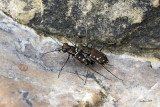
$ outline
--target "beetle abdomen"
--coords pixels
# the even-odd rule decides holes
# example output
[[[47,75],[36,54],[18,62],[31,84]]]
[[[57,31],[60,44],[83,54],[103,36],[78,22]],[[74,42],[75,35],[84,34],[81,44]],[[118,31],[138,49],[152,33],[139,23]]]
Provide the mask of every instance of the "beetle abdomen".
[[[98,63],[103,65],[104,64],[108,63],[109,62],[107,56],[103,53],[93,48],[92,47],[90,57],[95,61]]]

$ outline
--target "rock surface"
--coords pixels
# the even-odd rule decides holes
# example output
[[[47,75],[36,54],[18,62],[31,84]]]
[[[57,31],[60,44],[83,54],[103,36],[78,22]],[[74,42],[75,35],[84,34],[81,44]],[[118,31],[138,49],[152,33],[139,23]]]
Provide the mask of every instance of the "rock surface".
[[[42,15],[43,11],[43,5],[41,0],[1,0],[0,3],[0,9],[2,10],[9,15],[15,20],[19,22],[20,23],[25,24],[29,23],[30,20],[34,18],[36,13],[41,13]]]
[[[93,67],[93,69],[111,79],[113,81],[107,80],[95,73],[90,69],[77,61],[75,67],[74,59],[72,58],[68,61],[61,74],[59,79],[57,78],[58,72],[61,68],[67,58],[67,54],[55,52],[54,53],[46,54],[45,56],[41,57],[44,52],[50,51],[55,49],[59,47],[58,42],[48,37],[40,37],[32,30],[27,27],[18,24],[1,12],[0,11],[0,66],[0,106],[5,107],[72,107],[102,107],[100,106],[109,107],[115,107],[113,106],[122,107],[160,107],[160,63],[157,59],[152,59],[133,57],[123,54],[122,55],[106,54],[110,62],[108,63],[113,66],[105,65],[110,71],[120,78],[124,80],[124,82],[119,80],[114,77],[102,67],[97,64]],[[85,80],[86,72],[87,70],[90,74],[85,85],[83,80]],[[81,78],[74,74],[76,70]]]
[[[120,54],[124,53],[146,57],[155,58],[160,59],[160,35],[159,37],[160,31],[160,13],[159,0],[99,0],[101,1],[95,0],[50,0],[0,0],[0,9],[5,12],[14,19],[21,23],[26,24],[31,27],[35,29],[40,35],[50,36],[59,38],[64,37],[71,38],[70,40],[77,43],[82,43],[80,42],[86,43],[92,41],[91,44],[96,44],[95,47],[101,47],[103,42],[106,45],[105,50],[110,50],[114,53],[120,53]],[[86,35],[90,40],[86,39]]]

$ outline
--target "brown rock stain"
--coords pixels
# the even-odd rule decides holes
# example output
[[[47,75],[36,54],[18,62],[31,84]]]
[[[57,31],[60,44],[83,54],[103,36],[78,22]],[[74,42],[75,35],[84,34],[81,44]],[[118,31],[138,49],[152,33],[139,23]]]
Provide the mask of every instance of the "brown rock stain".
[[[27,71],[28,70],[28,66],[24,64],[19,64],[18,66],[19,70],[23,71]]]

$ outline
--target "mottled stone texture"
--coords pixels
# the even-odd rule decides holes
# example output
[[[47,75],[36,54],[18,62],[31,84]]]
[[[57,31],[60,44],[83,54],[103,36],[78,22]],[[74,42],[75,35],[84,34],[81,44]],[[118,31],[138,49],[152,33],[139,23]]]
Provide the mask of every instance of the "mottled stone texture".
[[[127,1],[121,0],[117,0],[109,1],[103,0],[99,1],[93,0],[89,1],[81,0],[74,1],[76,0],[51,0],[45,1],[47,0],[43,1],[44,7],[44,13],[42,17],[38,14],[32,19],[28,25],[34,28],[39,32],[44,34],[45,36],[50,35],[54,35],[65,36],[68,38],[76,37],[71,41],[77,42],[81,42],[82,40],[85,44],[86,42],[85,38],[87,34],[87,37],[91,40],[96,40],[90,43],[98,47],[98,46],[102,46],[102,43],[105,43],[105,50],[109,48],[112,52],[119,53],[130,53],[133,55],[139,55],[145,57],[155,57],[160,59],[160,35],[159,37],[160,31],[160,20],[159,22],[160,16],[160,7],[154,8],[155,1],[149,0],[142,1],[134,0]]]
[[[1,10],[6,13],[10,16],[15,20],[19,22],[20,23],[25,24],[29,23],[30,20],[34,18],[36,13],[43,14],[43,5],[41,0],[0,0],[0,10]]]
[[[160,59],[160,51],[159,47],[160,39],[159,33],[160,35],[160,13],[159,0],[6,0],[0,0],[0,9],[2,10],[19,22],[27,25],[33,28],[41,35],[56,37],[58,38],[65,37],[71,41],[77,43],[90,43],[96,47],[101,47],[103,43],[105,46],[104,50],[110,50],[114,53],[126,53],[134,55],[137,55],[145,57],[154,57]]]
[[[82,64],[78,61],[71,57],[64,68],[59,78],[58,78],[58,73],[67,58],[67,54],[56,52],[51,53],[47,54],[42,57],[43,53],[53,50],[59,47],[60,43],[59,44],[49,37],[40,37],[32,30],[24,26],[18,24],[4,14],[5,13],[0,12],[0,107],[116,107],[160,107],[160,63],[158,60],[150,59],[143,59],[135,57],[131,57],[123,54],[123,55],[106,54],[109,60],[109,64],[113,66],[105,65],[105,67],[113,73],[120,78],[124,80],[123,82],[117,79],[108,72],[100,65],[96,64],[90,67],[98,72],[111,79],[111,81],[106,79],[101,76],[97,74],[92,70]],[[87,75],[88,76],[86,84],[84,86],[84,81]],[[78,71],[79,77],[77,76],[75,71]]]
[[[72,107],[102,107],[100,106],[109,107],[160,107],[160,61],[160,13],[159,0],[0,0],[0,9],[13,19],[7,17],[4,13],[0,12],[0,84],[0,106],[5,107]],[[79,62],[71,57],[64,68],[59,79],[57,77],[59,71],[67,58],[67,54],[55,52],[47,54],[42,57],[42,54],[60,47],[57,42],[49,37],[57,37],[60,41],[63,36],[74,43],[89,43],[98,48],[104,44],[104,51],[109,49],[113,53],[119,53],[122,55],[106,54],[109,60],[109,64],[113,66],[105,65],[110,71],[120,78],[124,80],[124,82],[117,79],[108,72],[100,65],[89,66],[113,81],[107,80]],[[26,25],[35,29],[40,36],[40,37],[32,30],[13,21],[13,20]],[[144,58],[132,57],[128,56],[127,54],[142,56]],[[87,75],[88,77],[86,85],[83,85]],[[77,75],[78,72],[79,78]]]

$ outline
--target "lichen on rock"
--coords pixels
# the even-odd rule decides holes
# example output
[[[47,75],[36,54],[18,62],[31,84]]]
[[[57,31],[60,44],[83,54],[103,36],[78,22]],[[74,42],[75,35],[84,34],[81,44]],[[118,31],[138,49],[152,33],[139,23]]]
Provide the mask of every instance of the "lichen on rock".
[[[124,53],[137,56],[155,58],[159,59],[160,58],[158,45],[160,41],[159,40],[159,13],[160,9],[158,0],[147,0],[143,1],[131,0],[130,1],[124,0],[108,0],[110,1],[102,0],[101,1],[95,0],[80,0],[78,1],[72,0],[15,0],[0,0],[0,9],[6,13],[14,19],[20,23],[25,24],[35,29],[39,35],[50,36],[48,37],[58,38],[60,41],[62,38],[66,38],[76,44],[81,43],[85,44],[89,43],[95,47],[101,47],[104,43],[105,47],[104,50],[106,51],[111,50],[113,53],[120,54]]]
[[[0,9],[2,10],[12,17],[12,18],[20,23],[25,24],[29,23],[30,20],[34,18],[36,13],[40,13],[42,16],[43,12],[43,5],[41,0],[1,0],[0,3]]]
[[[124,80],[123,82],[119,80],[113,76],[98,64],[90,66],[98,72],[111,79],[112,81],[108,80],[97,74],[92,70],[85,66],[77,60],[75,60],[76,66],[72,57],[67,63],[58,79],[58,73],[63,65],[67,58],[67,54],[60,52],[54,52],[41,57],[43,53],[59,48],[62,44],[49,37],[43,37],[38,36],[34,30],[27,27],[19,24],[14,21],[10,18],[5,15],[4,13],[0,12],[0,60],[0,82],[0,106],[19,107],[41,107],[39,106],[48,107],[60,106],[68,107],[66,106],[85,107],[87,106],[92,107],[107,107],[116,106],[120,107],[129,106],[149,107],[153,106],[159,106],[160,98],[160,77],[160,63],[158,60],[148,59],[144,58],[144,59],[123,54],[124,55],[117,55],[109,53],[104,53],[108,56],[110,67],[109,65],[105,65],[110,71],[120,78]],[[86,85],[83,84],[87,74],[86,71],[89,72]],[[23,69],[19,69],[18,65],[21,65]],[[77,71],[80,77],[77,76],[75,71]],[[27,70],[24,72],[21,70]]]

